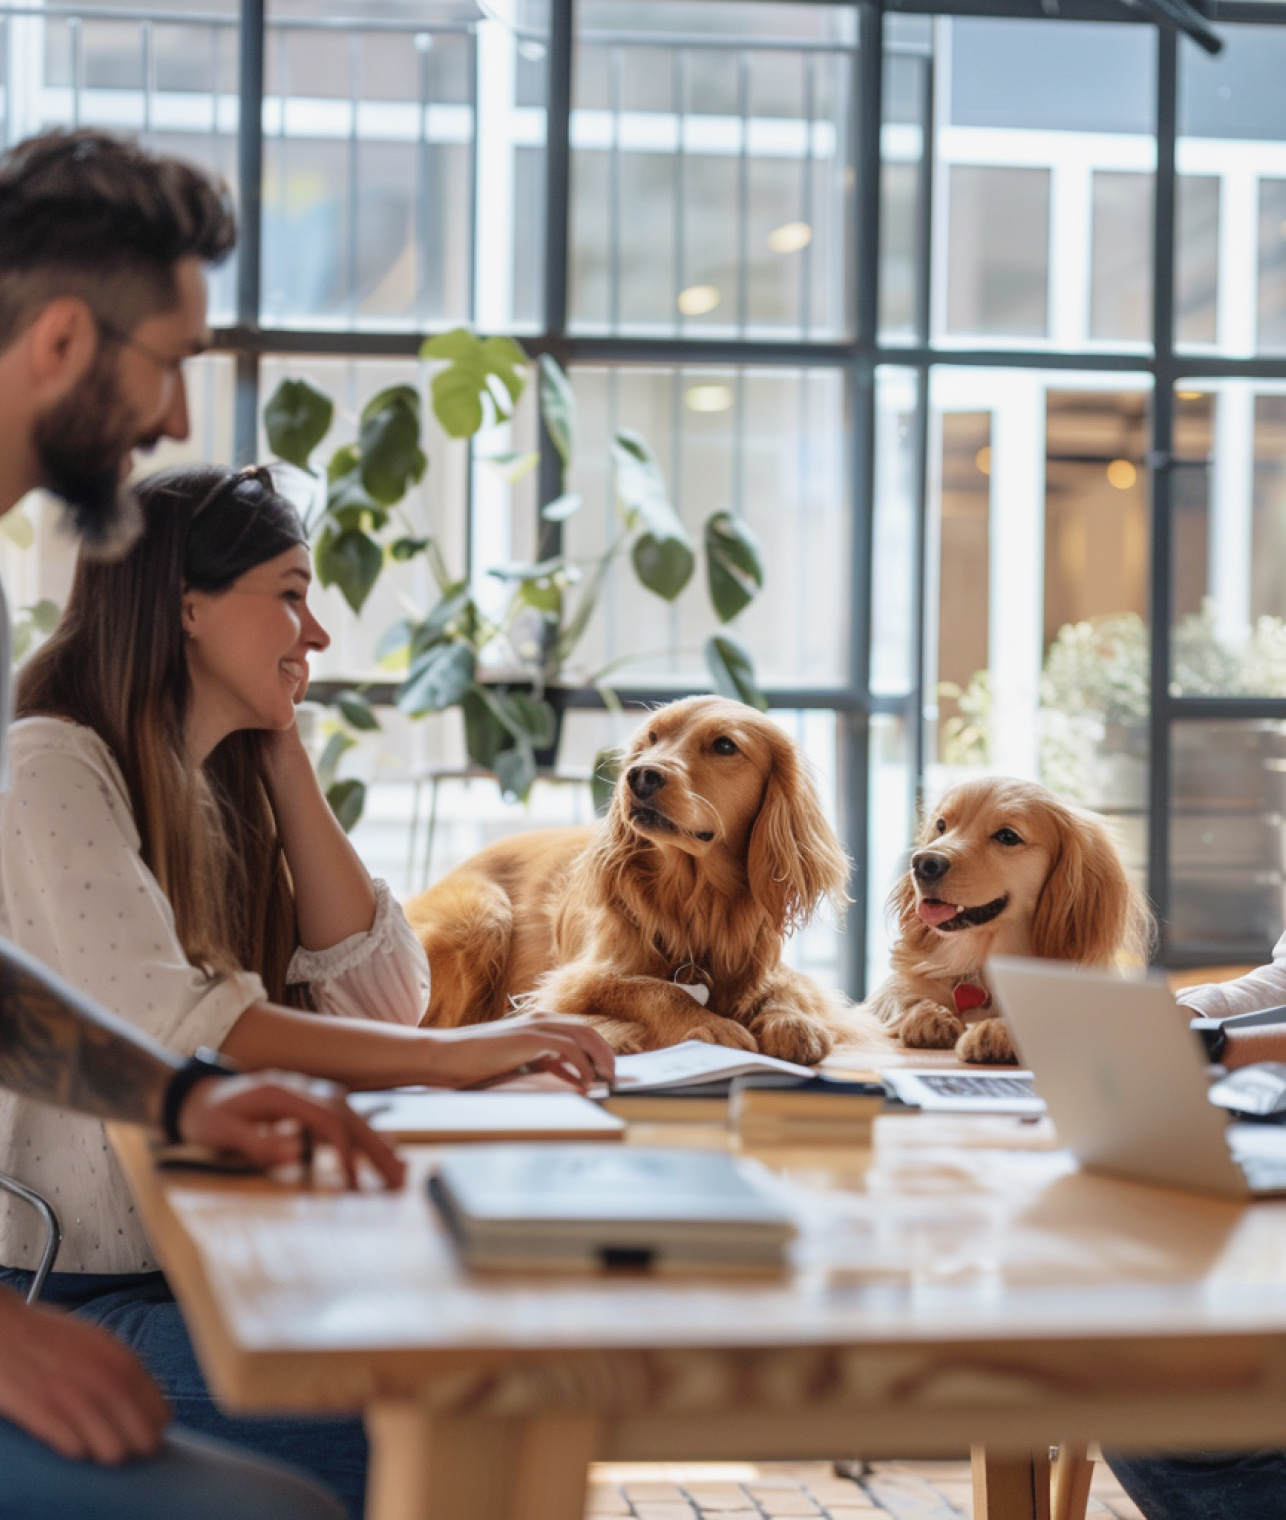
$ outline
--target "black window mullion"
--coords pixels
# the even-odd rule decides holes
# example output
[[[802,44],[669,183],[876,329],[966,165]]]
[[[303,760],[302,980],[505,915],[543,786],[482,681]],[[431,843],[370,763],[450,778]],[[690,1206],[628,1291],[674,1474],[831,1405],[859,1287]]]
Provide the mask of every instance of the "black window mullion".
[[[1151,498],[1149,727],[1147,885],[1161,927],[1157,954],[1165,959],[1170,890],[1171,728],[1173,717],[1170,694],[1171,632],[1173,617],[1172,453],[1176,367],[1174,336],[1175,231],[1178,44],[1173,31],[1157,29],[1157,151],[1154,214],[1153,330],[1155,350],[1150,463]]]
[[[260,318],[262,247],[263,105],[265,41],[265,0],[242,0],[240,20],[238,135],[239,224],[236,302],[236,326],[244,332],[257,331]],[[253,462],[258,453],[259,357],[257,347],[240,344],[236,350],[233,451],[237,465]]]

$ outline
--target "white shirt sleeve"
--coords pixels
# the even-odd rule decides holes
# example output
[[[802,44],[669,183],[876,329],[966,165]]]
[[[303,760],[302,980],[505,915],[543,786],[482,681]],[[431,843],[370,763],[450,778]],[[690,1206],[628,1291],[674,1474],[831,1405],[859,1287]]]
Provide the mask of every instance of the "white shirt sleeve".
[[[354,935],[320,952],[297,948],[287,972],[288,983],[309,983],[319,1013],[418,1025],[429,1004],[430,971],[425,952],[385,882],[374,880],[377,903],[374,921],[369,931]]]
[[[1207,1017],[1223,1018],[1236,1014],[1260,1010],[1286,1003],[1286,933],[1274,946],[1272,962],[1241,977],[1224,983],[1203,984],[1182,989],[1176,996],[1180,1003]]]
[[[266,996],[260,977],[247,972],[215,976],[189,963],[177,935],[171,906],[140,853],[140,840],[119,770],[103,742],[91,731],[50,719],[30,719],[12,729],[12,788],[0,803],[0,893],[3,899],[3,932],[74,985],[178,1054],[189,1054],[201,1045],[219,1046],[247,1007]]]

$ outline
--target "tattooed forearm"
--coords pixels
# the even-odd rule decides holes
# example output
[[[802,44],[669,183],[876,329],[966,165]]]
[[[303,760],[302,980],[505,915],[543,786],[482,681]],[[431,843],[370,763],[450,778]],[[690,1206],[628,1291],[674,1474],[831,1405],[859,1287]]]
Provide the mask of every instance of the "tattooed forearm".
[[[30,1098],[101,1117],[153,1123],[159,1119],[166,1085],[179,1062],[162,1048],[101,1009],[11,945],[0,941],[0,1085]]]

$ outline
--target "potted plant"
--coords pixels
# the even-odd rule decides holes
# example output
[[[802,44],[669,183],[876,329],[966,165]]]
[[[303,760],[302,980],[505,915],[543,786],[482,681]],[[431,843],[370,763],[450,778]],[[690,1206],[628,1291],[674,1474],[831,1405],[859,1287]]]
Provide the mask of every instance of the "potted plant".
[[[307,523],[320,583],[338,586],[353,611],[360,612],[388,563],[424,558],[438,592],[435,604],[387,629],[378,644],[380,658],[405,662],[395,701],[415,718],[459,707],[469,761],[496,774],[506,794],[524,798],[557,736],[557,711],[548,699],[593,616],[609,568],[626,560],[643,588],[670,602],[684,592],[695,574],[698,550],[668,495],[662,471],[645,438],[624,427],[610,441],[616,515],[603,552],[585,563],[561,553],[537,562],[493,565],[485,571],[506,587],[499,612],[486,608],[470,581],[454,573],[429,525],[415,521],[405,499],[428,467],[421,445],[421,396],[413,386],[395,386],[374,397],[362,411],[355,438],[335,449],[323,470],[315,468],[311,456],[332,427],[332,399],[305,379],[284,379],[264,407],[268,443],[277,457],[314,476],[320,487]],[[450,438],[464,439],[510,417],[527,384],[530,361],[515,340],[458,329],[426,340],[420,355],[434,367],[429,394],[435,416]],[[743,521],[723,509],[706,518],[703,537],[707,594],[720,624],[733,621],[763,586],[758,540]],[[353,690],[335,700],[342,727],[329,740],[320,765],[335,809],[348,828],[360,815],[364,794],[360,781],[335,779],[339,758],[354,741],[347,729],[375,730],[379,720],[362,692]],[[576,396],[555,360],[542,354],[538,366],[538,403],[547,438],[557,455],[560,486],[575,460]],[[705,652],[715,690],[763,708],[750,656],[732,636],[721,632],[707,641]],[[562,490],[541,508],[545,522],[564,523],[586,508],[580,497]],[[537,463],[538,454],[494,456],[513,479]],[[590,678],[601,690],[607,672]]]

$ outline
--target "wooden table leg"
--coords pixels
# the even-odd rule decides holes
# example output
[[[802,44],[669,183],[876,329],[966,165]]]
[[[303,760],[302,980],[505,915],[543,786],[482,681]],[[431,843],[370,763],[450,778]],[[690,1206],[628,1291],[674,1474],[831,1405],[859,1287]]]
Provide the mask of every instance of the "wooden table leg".
[[[1062,1443],[1059,1447],[1054,1479],[1053,1520],[1085,1520],[1094,1470],[1094,1461],[1088,1454],[1088,1449],[1085,1445]]]
[[[973,1520],[1050,1520],[1050,1461],[1047,1447],[1026,1456],[1000,1455],[990,1453],[977,1445],[972,1449]]]
[[[370,1406],[365,1418],[373,1452],[366,1510],[367,1520],[538,1520],[583,1520],[589,1471],[598,1433],[592,1417],[562,1415],[521,1420],[437,1418],[411,1401],[388,1401]]]

